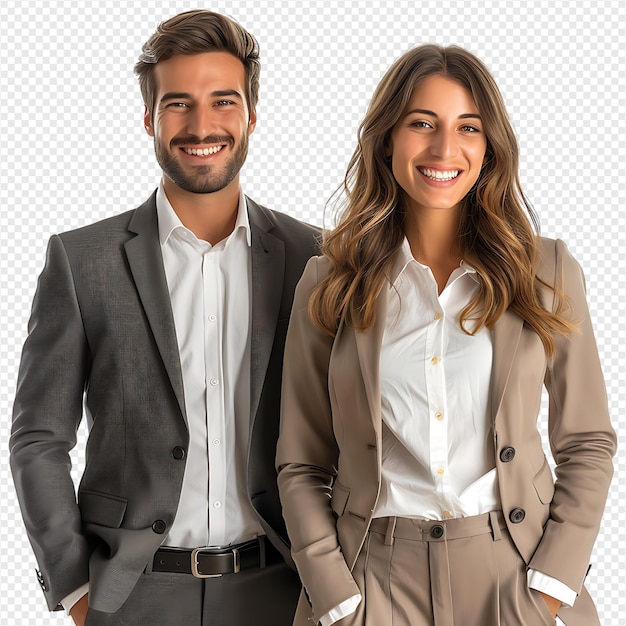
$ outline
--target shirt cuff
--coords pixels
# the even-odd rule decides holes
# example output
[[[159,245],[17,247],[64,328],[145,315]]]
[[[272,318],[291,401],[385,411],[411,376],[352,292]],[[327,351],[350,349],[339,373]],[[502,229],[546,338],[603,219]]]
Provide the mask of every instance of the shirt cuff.
[[[319,621],[320,626],[330,626],[336,622],[354,613],[362,598],[361,594],[357,594],[352,596],[335,607],[321,617]]]
[[[529,587],[553,597],[561,601],[561,603],[569,607],[573,606],[578,594],[566,585],[558,580],[548,575],[530,568],[527,572],[527,581]]]
[[[89,582],[87,582],[73,592],[69,594],[61,600],[61,604],[65,610],[66,613],[69,617],[70,611],[73,607],[84,595],[88,593],[89,589]]]

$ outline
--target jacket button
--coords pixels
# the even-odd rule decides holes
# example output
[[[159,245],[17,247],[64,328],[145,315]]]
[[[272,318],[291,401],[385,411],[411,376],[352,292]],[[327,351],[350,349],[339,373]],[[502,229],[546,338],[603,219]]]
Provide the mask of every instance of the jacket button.
[[[512,523],[517,524],[523,521],[525,517],[525,510],[521,508],[515,508],[509,513],[509,518]]]
[[[173,448],[172,453],[173,458],[177,460],[182,460],[185,456],[185,449],[179,446],[177,446]]]
[[[154,533],[158,534],[162,534],[164,533],[166,529],[166,525],[164,521],[160,520],[156,520],[152,525],[152,529]]]
[[[505,463],[507,463],[513,460],[515,456],[516,452],[514,448],[510,446],[507,446],[502,449],[500,453],[500,460]]]
[[[441,525],[436,525],[432,527],[430,532],[431,536],[435,539],[440,539],[444,534],[444,527]]]

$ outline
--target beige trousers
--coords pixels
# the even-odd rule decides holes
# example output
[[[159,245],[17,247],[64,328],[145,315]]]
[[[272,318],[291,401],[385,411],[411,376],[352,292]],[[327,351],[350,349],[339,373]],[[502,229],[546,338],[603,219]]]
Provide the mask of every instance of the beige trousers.
[[[501,513],[496,512],[478,516],[438,522],[391,517],[374,520],[353,571],[356,582],[363,593],[363,599],[355,614],[337,622],[337,626],[543,626],[555,624],[541,595],[527,586],[526,566],[511,540]],[[600,623],[590,620],[589,626]]]

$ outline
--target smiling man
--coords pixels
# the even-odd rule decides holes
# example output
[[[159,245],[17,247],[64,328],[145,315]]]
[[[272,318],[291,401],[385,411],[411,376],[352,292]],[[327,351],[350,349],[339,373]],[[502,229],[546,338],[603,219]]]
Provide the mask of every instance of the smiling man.
[[[291,562],[277,491],[274,461],[278,425],[283,347],[295,285],[308,258],[317,252],[317,230],[256,204],[242,192],[238,175],[247,155],[249,137],[255,128],[259,73],[258,43],[236,22],[210,11],[191,11],[164,22],[146,44],[135,68],[145,103],[144,124],[164,174],[158,188],[142,206],[107,220],[50,238],[45,268],[40,276],[20,368],[11,439],[11,465],[25,523],[39,566],[37,576],[51,610],[67,609],[76,624],[128,626],[134,624],[204,626],[290,625],[300,587]],[[68,460],[84,412],[89,428],[85,466],[76,501]]]

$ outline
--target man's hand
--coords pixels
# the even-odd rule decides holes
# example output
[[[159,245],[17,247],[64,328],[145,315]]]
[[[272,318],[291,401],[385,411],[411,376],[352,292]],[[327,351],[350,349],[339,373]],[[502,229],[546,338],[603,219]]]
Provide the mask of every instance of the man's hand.
[[[84,626],[88,610],[88,594],[86,594],[76,602],[70,610],[69,613],[74,622],[76,626]]]
[[[553,618],[557,619],[556,618],[558,610],[561,606],[562,603],[557,599],[542,592],[540,592],[546,603],[548,607]]]

